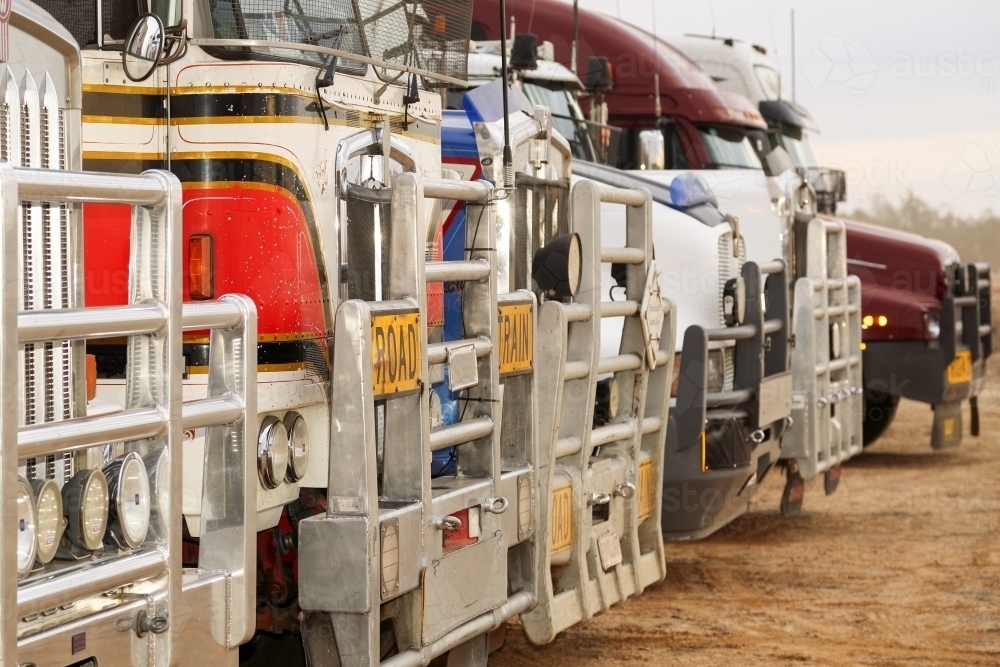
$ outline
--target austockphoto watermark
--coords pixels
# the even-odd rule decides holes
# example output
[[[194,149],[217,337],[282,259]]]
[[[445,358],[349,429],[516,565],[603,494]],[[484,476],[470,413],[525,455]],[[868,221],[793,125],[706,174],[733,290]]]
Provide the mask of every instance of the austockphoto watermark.
[[[870,205],[877,200],[904,201],[910,196],[913,186],[907,174],[912,164],[895,156],[888,156],[884,158],[864,161],[856,160],[841,163],[840,168],[844,171],[852,201],[863,200],[864,205]]]
[[[934,53],[898,53],[891,58],[890,75],[895,78],[938,79],[960,78],[965,79],[989,79],[1000,78],[1000,57],[991,53],[968,54],[962,48],[954,52]]]

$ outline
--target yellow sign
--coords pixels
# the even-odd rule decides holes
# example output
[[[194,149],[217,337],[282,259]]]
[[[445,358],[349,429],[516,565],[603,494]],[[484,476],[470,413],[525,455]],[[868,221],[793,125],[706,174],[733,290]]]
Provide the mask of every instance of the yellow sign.
[[[572,487],[570,483],[554,488],[552,502],[552,535],[551,554],[555,555],[570,550],[572,546]]]
[[[947,380],[949,384],[961,384],[970,382],[972,378],[972,364],[971,351],[967,350],[962,350],[957,353],[956,358],[951,362],[947,368]]]
[[[521,304],[500,306],[498,324],[499,346],[499,372],[503,375],[527,371],[531,370],[533,362],[533,323],[532,304]]]
[[[651,460],[646,460],[640,464],[638,478],[638,521],[641,522],[651,516],[652,512],[655,495],[653,469],[653,464]]]
[[[420,390],[422,355],[420,339],[420,315],[416,312],[373,315],[371,331],[374,394],[376,398]]]

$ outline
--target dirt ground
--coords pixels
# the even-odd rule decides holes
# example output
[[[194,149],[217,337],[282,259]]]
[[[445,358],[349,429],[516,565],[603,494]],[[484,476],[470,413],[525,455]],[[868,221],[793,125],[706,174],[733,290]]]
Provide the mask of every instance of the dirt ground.
[[[927,405],[904,402],[887,435],[845,466],[839,490],[831,497],[824,496],[821,477],[808,484],[802,515],[784,520],[777,511],[784,479],[778,474],[766,479],[747,516],[701,542],[667,545],[668,578],[638,598],[565,632],[548,646],[530,646],[516,622],[508,630],[506,645],[491,657],[491,667],[621,665],[747,666],[762,665],[1000,665],[1000,362],[990,365],[987,389],[981,397],[982,436],[966,438],[957,449],[935,453],[929,446],[931,415]]]

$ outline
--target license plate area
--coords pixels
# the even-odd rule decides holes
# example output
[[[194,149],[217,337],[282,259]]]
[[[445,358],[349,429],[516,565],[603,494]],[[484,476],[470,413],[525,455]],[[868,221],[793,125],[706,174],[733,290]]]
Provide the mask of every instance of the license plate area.
[[[371,321],[372,377],[375,398],[395,397],[420,390],[421,379],[422,357],[420,324],[420,314],[416,311],[373,314]]]
[[[551,551],[553,555],[569,551],[572,546],[572,484],[565,484],[553,489],[552,508],[552,538]]]
[[[960,350],[953,361],[947,366],[947,380],[949,384],[962,384],[971,382],[972,378],[972,364],[971,351],[967,350]]]
[[[792,375],[790,371],[769,377],[763,380],[760,385],[758,421],[760,428],[764,428],[774,422],[790,416],[791,412],[792,388]]]
[[[533,368],[533,316],[531,303],[500,305],[498,320],[499,354],[498,353],[500,375],[507,375],[528,372]]]

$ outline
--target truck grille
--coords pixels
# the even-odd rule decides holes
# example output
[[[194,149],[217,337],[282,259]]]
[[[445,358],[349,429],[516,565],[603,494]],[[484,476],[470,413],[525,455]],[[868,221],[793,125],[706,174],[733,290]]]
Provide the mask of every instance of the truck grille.
[[[738,257],[733,257],[731,234],[725,234],[719,237],[718,246],[718,263],[719,267],[718,284],[718,320],[720,328],[725,326],[725,317],[723,307],[723,295],[726,282],[732,278],[741,276],[742,267],[745,262],[745,243],[740,243]],[[735,372],[735,347],[730,346],[724,349],[724,378],[723,391],[730,391],[733,387]]]
[[[16,166],[49,169],[66,168],[65,131],[63,115],[52,80],[45,74],[40,90],[27,72],[18,86],[7,69],[2,87],[3,103],[0,115],[0,158]],[[67,206],[21,202],[19,209],[21,223],[19,231],[22,256],[21,285],[21,310],[63,309],[71,307],[70,211]],[[40,345],[27,344],[18,353],[23,374],[19,399],[22,425],[27,425],[73,418],[72,390],[72,348],[68,340]],[[29,477],[50,477],[66,481],[72,474],[71,455],[24,462]]]

